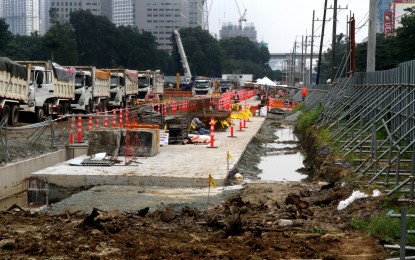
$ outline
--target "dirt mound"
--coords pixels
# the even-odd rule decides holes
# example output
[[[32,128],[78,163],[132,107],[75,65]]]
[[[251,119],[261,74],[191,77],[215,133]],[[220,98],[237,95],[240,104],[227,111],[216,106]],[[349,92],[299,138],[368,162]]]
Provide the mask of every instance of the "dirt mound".
[[[373,203],[370,199],[361,201],[342,212],[335,210],[339,200],[350,195],[351,187],[340,187],[323,191],[320,184],[282,183],[278,184],[248,184],[240,194],[229,199],[209,211],[200,211],[186,206],[178,213],[167,207],[149,214],[144,208],[133,213],[119,212],[105,212],[95,209],[87,216],[72,212],[55,216],[26,212],[16,208],[0,214],[2,224],[0,228],[0,257],[26,258],[30,257],[57,258],[72,258],[123,259],[129,258],[140,259],[154,258],[195,259],[223,258],[228,259],[246,259],[248,255],[255,259],[319,258],[326,259],[384,259],[387,253],[375,239],[349,229],[351,213],[359,211],[363,212],[373,210],[368,204]],[[308,202],[308,208],[302,208],[287,200],[289,194],[298,194],[299,200]]]

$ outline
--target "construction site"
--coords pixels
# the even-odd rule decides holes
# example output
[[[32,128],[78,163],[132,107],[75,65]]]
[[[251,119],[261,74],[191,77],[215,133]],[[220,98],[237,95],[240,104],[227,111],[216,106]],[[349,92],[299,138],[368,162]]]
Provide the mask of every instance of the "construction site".
[[[73,258],[124,259],[170,258],[175,259],[200,258],[227,258],[244,259],[248,256],[277,259],[297,258],[332,259],[383,259],[389,252],[374,238],[350,228],[351,214],[364,215],[379,210],[380,199],[375,197],[361,200],[341,212],[336,209],[338,202],[351,194],[353,188],[349,185],[337,186],[327,180],[338,180],[337,172],[348,172],[347,163],[331,159],[327,163],[326,170],[335,174],[322,180],[313,177],[312,163],[298,166],[305,179],[293,181],[261,181],[260,162],[265,155],[278,154],[283,158],[306,147],[312,140],[284,140],[276,132],[294,127],[300,112],[294,112],[280,100],[271,98],[268,109],[262,109],[255,93],[244,89],[237,109],[221,98],[215,99],[192,98],[171,103],[144,105],[114,114],[70,117],[43,125],[36,125],[39,129],[7,131],[8,157],[14,161],[3,163],[1,170],[2,201],[0,247],[0,257]],[[191,121],[196,116],[210,128],[210,135],[202,135],[192,130]],[[274,176],[282,174],[283,165],[275,165]],[[276,141],[282,148],[272,147]],[[17,144],[26,138],[26,145]],[[31,134],[23,137],[24,130]]]

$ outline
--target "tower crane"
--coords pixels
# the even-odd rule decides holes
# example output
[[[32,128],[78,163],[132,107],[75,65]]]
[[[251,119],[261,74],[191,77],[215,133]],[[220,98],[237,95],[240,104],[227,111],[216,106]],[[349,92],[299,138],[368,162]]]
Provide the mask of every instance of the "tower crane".
[[[240,31],[242,28],[242,24],[243,20],[245,23],[247,20],[246,16],[247,10],[245,7],[244,12],[243,14],[242,14],[239,6],[237,0],[235,0],[235,2],[237,6],[239,14],[240,17],[238,21]]]

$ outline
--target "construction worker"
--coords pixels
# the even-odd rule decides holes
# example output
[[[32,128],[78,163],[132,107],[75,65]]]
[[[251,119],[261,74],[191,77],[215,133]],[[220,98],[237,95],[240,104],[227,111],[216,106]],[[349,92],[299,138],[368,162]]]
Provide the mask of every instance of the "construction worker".
[[[205,124],[199,119],[200,118],[194,117],[191,122],[191,128],[196,131],[203,135],[207,135],[210,134],[210,131],[205,128]]]
[[[307,95],[307,89],[308,88],[304,87],[302,89],[302,101],[304,101]]]
[[[237,92],[237,90],[235,90],[233,98],[233,100],[235,104],[239,103],[239,96]]]

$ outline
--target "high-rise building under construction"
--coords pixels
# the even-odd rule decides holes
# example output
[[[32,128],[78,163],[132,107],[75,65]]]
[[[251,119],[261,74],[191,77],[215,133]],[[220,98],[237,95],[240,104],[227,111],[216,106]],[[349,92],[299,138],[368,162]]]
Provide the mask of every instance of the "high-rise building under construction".
[[[230,22],[228,23],[224,23],[219,33],[220,33],[220,38],[222,39],[239,36],[248,38],[249,40],[253,42],[257,42],[257,32],[253,23],[247,23],[243,26],[239,24],[239,25]]]

